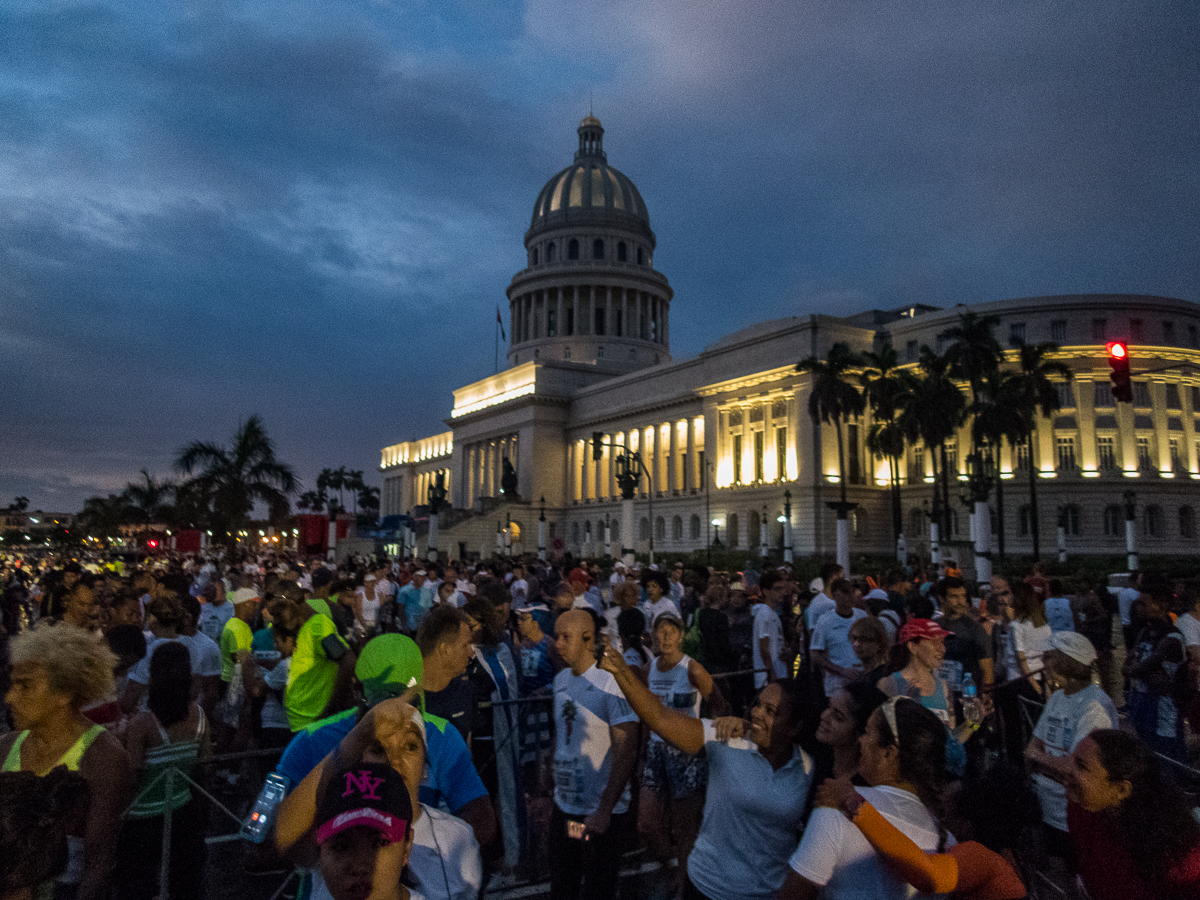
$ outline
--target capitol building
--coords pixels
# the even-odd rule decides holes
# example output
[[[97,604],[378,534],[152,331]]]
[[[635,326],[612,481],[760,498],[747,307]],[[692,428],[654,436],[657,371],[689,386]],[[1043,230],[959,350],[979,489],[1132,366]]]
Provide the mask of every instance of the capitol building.
[[[757,557],[763,545],[779,556],[785,540],[785,508],[795,555],[835,555],[835,514],[827,505],[841,490],[835,429],[815,423],[807,411],[812,377],[795,371],[798,360],[825,355],[838,341],[865,352],[890,343],[903,363],[915,365],[922,344],[941,352],[941,334],[958,323],[963,309],[919,305],[847,316],[812,313],[751,325],[682,360],[670,352],[672,287],[654,265],[655,240],[646,203],[630,178],[608,164],[600,121],[590,115],[581,122],[575,159],[539,191],[524,240],[526,260],[507,288],[510,314],[508,369],[455,391],[446,432],[382,448],[382,514],[412,516],[423,555],[429,490],[440,482],[447,492],[436,546],[451,557],[535,551],[542,516],[550,551],[619,555],[621,547],[679,555],[719,542]],[[1200,492],[1200,305],[1166,297],[1098,294],[1024,298],[972,304],[969,310],[1001,319],[996,334],[1013,362],[1017,343],[1053,342],[1075,377],[1058,385],[1061,410],[1037,423],[1032,460],[1024,447],[1001,449],[1005,550],[1015,555],[1032,552],[1028,466],[1035,467],[1042,553],[1052,556],[1060,523],[1069,554],[1125,553],[1125,492],[1135,492],[1138,549],[1145,554],[1195,553]],[[851,548],[853,555],[894,553],[888,461],[866,450],[869,413],[844,429]],[[908,447],[899,472],[905,534],[908,551],[927,552],[934,461],[919,443]],[[951,478],[950,535],[942,534],[943,548],[959,559],[969,558],[966,489],[969,426],[947,445]],[[621,534],[621,502],[615,460],[623,449],[639,454],[646,468],[634,502],[636,535]],[[1115,339],[1130,343],[1134,402],[1113,405],[1105,345]],[[508,466],[516,477],[515,494],[502,491]],[[593,458],[593,434],[604,434],[599,460]]]

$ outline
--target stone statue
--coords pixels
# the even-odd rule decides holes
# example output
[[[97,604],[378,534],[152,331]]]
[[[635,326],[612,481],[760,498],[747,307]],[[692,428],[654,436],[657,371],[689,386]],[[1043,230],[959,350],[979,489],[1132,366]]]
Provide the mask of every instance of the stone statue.
[[[502,464],[501,491],[504,497],[509,500],[518,500],[518,478],[514,467],[509,459],[505,458]]]

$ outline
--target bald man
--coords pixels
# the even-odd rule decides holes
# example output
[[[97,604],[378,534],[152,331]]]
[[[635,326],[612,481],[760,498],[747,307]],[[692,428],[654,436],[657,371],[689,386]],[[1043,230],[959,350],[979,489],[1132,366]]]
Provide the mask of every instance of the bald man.
[[[554,711],[556,742],[554,763],[555,807],[550,826],[551,900],[607,899],[616,895],[618,870],[630,830],[628,810],[630,800],[629,783],[637,752],[637,719],[611,675],[596,666],[596,619],[584,609],[564,611],[555,624],[556,647],[567,666],[554,678]]]

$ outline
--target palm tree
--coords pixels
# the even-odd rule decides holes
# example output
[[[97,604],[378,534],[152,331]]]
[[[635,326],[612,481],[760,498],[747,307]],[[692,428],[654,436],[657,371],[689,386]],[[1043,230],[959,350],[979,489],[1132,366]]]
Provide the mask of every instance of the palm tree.
[[[380,488],[371,486],[364,485],[359,492],[358,501],[359,508],[364,511],[373,511],[378,513],[380,506]]]
[[[1003,482],[999,455],[1003,441],[1007,440],[1012,448],[1025,438],[1026,424],[1022,409],[1022,382],[1019,374],[998,369],[985,378],[972,406],[972,438],[977,447],[986,446],[992,455],[997,503],[999,557],[1002,561],[1005,555]]]
[[[350,491],[355,515],[358,514],[359,499],[361,492],[365,486],[362,470],[350,470],[345,473],[343,480],[343,484],[346,490]]]
[[[203,496],[211,506],[215,526],[226,535],[228,545],[236,542],[237,533],[246,523],[256,501],[261,500],[275,507],[297,488],[297,481],[291,467],[277,459],[273,444],[264,429],[260,418],[256,414],[240,425],[228,447],[208,442],[193,442],[180,451],[175,465],[186,474],[200,472],[187,483]]]
[[[331,516],[345,508],[340,500],[341,492],[344,487],[345,467],[336,470],[329,468],[322,469],[318,476],[316,481],[318,492],[322,500],[322,504],[327,507],[327,511]],[[339,491],[339,500],[336,504],[329,495],[330,490]]]
[[[29,505],[29,498],[22,496],[17,496],[9,507],[10,510],[20,512],[27,510]]]
[[[1061,407],[1054,378],[1069,380],[1074,376],[1071,369],[1062,362],[1048,359],[1051,354],[1059,349],[1059,345],[1051,342],[1030,345],[1018,342],[1019,364],[1017,398],[1024,423],[1023,434],[1027,446],[1030,499],[1031,531],[1034,561],[1040,561],[1040,537],[1036,486],[1038,475],[1034,454],[1034,439],[1037,413],[1048,418]]]
[[[107,539],[118,533],[121,526],[130,523],[132,517],[128,503],[121,495],[111,494],[106,497],[94,496],[87,499],[77,517],[77,523],[84,532],[91,536],[98,536]]]
[[[950,377],[967,381],[972,391],[972,400],[978,394],[983,383],[989,375],[997,370],[1004,358],[1004,351],[993,332],[1000,323],[1000,317],[993,314],[980,316],[972,311],[961,313],[959,323],[943,332],[941,338],[950,341],[944,353]]]
[[[121,495],[141,523],[161,522],[170,513],[168,501],[175,494],[175,485],[168,480],[157,481],[144,467],[140,472],[143,478],[141,483],[128,483]]]
[[[897,420],[900,404],[912,387],[915,378],[909,370],[901,369],[897,353],[890,344],[884,344],[880,351],[863,354],[862,359],[866,368],[860,377],[865,398],[872,411],[872,425],[867,436],[867,446],[872,454],[885,457],[888,461],[891,489],[894,544],[898,544],[903,527],[900,491],[900,460],[905,448],[905,435]]]
[[[305,509],[314,511],[324,509],[325,499],[319,492],[310,490],[300,494],[296,504],[299,509]]]
[[[830,423],[834,425],[837,439],[840,501],[832,505],[836,512],[838,523],[838,560],[849,572],[848,527],[846,522],[851,505],[847,501],[843,420],[860,415],[865,408],[866,399],[851,382],[851,370],[862,365],[862,359],[843,342],[838,342],[831,347],[826,360],[813,356],[800,361],[796,366],[797,372],[811,372],[813,377],[808,407],[809,413],[815,423]]]
[[[934,474],[933,519],[945,535],[948,530],[949,500],[945,443],[955,435],[965,416],[966,404],[963,394],[949,375],[947,361],[926,346],[922,346],[918,363],[919,376],[903,400],[899,421],[904,432],[910,441],[921,440],[930,451]],[[939,468],[941,492],[939,496]]]

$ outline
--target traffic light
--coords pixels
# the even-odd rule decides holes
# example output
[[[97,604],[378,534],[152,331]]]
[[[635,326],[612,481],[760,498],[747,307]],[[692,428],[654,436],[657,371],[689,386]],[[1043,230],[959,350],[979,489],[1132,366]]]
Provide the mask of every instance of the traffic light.
[[[604,432],[592,432],[592,452],[593,460],[600,461],[603,456]]]
[[[1112,370],[1110,377],[1112,384],[1112,395],[1119,402],[1132,402],[1132,391],[1130,377],[1130,366],[1128,349],[1126,344],[1122,342],[1109,342],[1106,346],[1109,364]]]

